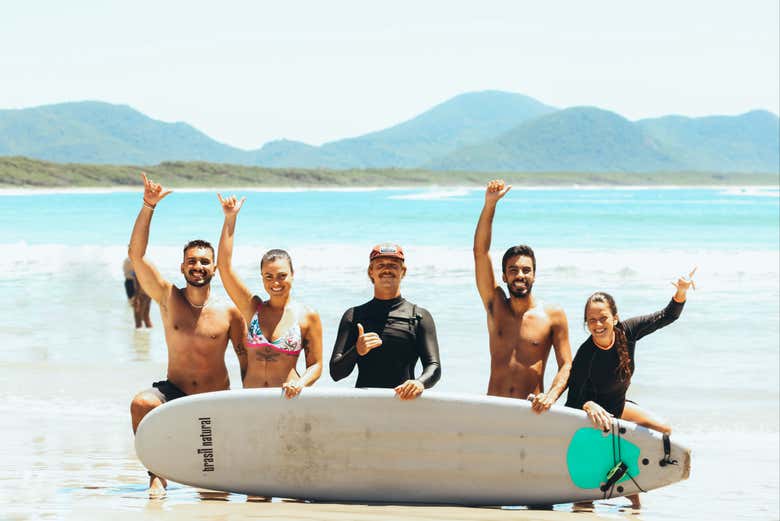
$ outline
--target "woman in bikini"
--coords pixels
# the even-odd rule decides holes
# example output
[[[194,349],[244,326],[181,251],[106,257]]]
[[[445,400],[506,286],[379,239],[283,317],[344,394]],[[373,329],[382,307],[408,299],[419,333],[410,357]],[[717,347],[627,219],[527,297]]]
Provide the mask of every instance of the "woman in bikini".
[[[584,322],[591,335],[579,348],[573,360],[566,406],[583,409],[595,427],[608,431],[612,424],[612,418],[620,418],[667,434],[671,434],[671,425],[626,399],[626,395],[635,367],[635,343],[645,336],[672,323],[681,315],[686,299],[687,291],[693,284],[694,269],[686,276],[682,276],[674,283],[677,291],[664,309],[651,314],[620,320],[613,296],[603,292],[593,293],[585,303]],[[628,499],[636,509],[640,506],[639,495],[630,495]]]
[[[217,267],[224,287],[248,324],[248,332],[244,349],[237,349],[244,388],[273,387],[282,387],[286,396],[291,398],[299,394],[303,387],[312,385],[320,376],[322,369],[322,327],[318,312],[292,300],[293,267],[289,254],[283,250],[270,250],[262,258],[260,267],[263,285],[270,298],[265,301],[251,293],[235,272],[232,265],[232,253],[237,215],[246,198],[239,200],[234,196],[223,198],[218,194],[225,218],[218,249]],[[295,371],[300,352],[305,352],[306,370],[300,375]]]

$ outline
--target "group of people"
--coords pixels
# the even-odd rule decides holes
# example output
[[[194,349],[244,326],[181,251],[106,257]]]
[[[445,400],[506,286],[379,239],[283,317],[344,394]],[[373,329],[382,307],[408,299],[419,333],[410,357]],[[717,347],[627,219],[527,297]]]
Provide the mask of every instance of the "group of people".
[[[225,218],[216,255],[210,243],[197,239],[184,246],[181,269],[186,284],[182,289],[163,278],[146,256],[151,220],[158,203],[172,192],[142,175],[144,183],[143,204],[134,225],[128,255],[140,286],[159,305],[168,351],[168,377],[134,396],[131,406],[133,431],[148,412],[165,402],[190,394],[229,389],[229,381],[224,356],[229,340],[238,358],[243,387],[280,387],[287,398],[293,398],[319,379],[323,367],[322,325],[317,311],[291,298],[294,273],[292,260],[285,250],[271,249],[261,258],[260,273],[267,300],[252,293],[231,265],[237,218],[245,199],[218,196]],[[532,248],[524,245],[510,247],[503,256],[501,274],[507,291],[496,281],[489,253],[495,207],[511,188],[500,179],[489,182],[474,238],[474,256],[477,288],[486,311],[491,359],[488,395],[529,399],[536,413],[547,411],[568,387],[567,406],[583,409],[596,427],[609,430],[613,418],[622,418],[667,433],[672,429],[666,423],[625,399],[634,368],[634,348],[640,338],[678,319],[695,270],[673,283],[677,289],[667,307],[653,314],[621,321],[613,298],[604,292],[594,293],[586,302],[583,322],[591,334],[572,359],[566,314],[561,307],[541,302],[532,292],[537,265]],[[330,362],[330,376],[338,382],[358,368],[356,387],[392,388],[401,400],[412,400],[437,383],[442,373],[435,323],[429,311],[401,297],[401,284],[406,272],[404,248],[396,244],[382,243],[371,248],[367,272],[375,293],[370,301],[347,310],[340,322]],[[217,271],[234,306],[212,299],[210,283]],[[544,389],[544,370],[552,348],[559,368],[548,390]],[[166,487],[164,478],[150,474],[150,493],[161,493]],[[303,351],[306,369],[300,375],[295,368]],[[423,369],[415,377],[414,370],[418,359]],[[638,497],[629,498],[638,507]]]

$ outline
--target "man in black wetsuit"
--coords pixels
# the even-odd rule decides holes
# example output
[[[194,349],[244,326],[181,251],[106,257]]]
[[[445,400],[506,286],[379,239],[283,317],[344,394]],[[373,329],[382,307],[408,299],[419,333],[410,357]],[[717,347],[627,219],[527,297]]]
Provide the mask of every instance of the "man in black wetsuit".
[[[393,388],[402,400],[412,399],[420,395],[424,389],[432,387],[440,378],[440,362],[434,320],[428,311],[407,301],[401,296],[400,285],[406,273],[403,250],[399,245],[385,243],[376,246],[371,250],[368,275],[374,286],[374,298],[365,304],[348,309],[342,317],[330,363],[330,373],[335,382],[349,376],[357,363],[359,373],[355,387]],[[414,368],[419,358],[422,364],[422,374],[414,379]]]

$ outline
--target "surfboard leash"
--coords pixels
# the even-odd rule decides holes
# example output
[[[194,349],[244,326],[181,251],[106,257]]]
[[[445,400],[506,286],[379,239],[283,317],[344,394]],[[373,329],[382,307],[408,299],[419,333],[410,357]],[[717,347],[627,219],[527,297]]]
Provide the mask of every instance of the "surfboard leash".
[[[643,489],[635,479],[633,475],[629,471],[627,465],[625,474],[630,478],[639,491],[647,493],[645,492],[647,491]],[[621,461],[622,463],[622,453],[620,450],[620,445],[619,441],[622,429],[618,427],[618,448]],[[619,423],[616,419],[616,423],[619,427]]]
[[[618,481],[627,475],[638,489],[642,492],[646,492],[638,483],[628,470],[628,466],[622,461],[621,432],[617,419],[611,424],[613,464],[615,465],[608,471],[605,482],[599,489],[604,493],[603,499],[613,498],[614,493],[614,489]]]

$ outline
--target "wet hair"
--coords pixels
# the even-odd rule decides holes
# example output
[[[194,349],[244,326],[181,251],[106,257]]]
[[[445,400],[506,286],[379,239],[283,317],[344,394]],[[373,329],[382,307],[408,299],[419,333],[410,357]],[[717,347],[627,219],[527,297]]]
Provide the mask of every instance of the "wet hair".
[[[517,256],[523,256],[531,258],[534,274],[536,273],[536,261],[533,249],[527,245],[516,245],[507,249],[502,258],[502,273],[506,273],[506,265],[510,258]]]
[[[286,260],[289,264],[291,273],[295,273],[294,272],[292,261],[290,256],[288,252],[284,250],[280,249],[271,249],[265,253],[261,259],[261,263],[260,266],[262,271],[263,265],[267,262],[271,262],[282,259]]]
[[[631,377],[631,361],[628,351],[627,338],[622,323],[618,320],[614,328],[615,334],[615,347],[617,351],[619,362],[616,372],[620,381],[630,381]],[[587,329],[587,311],[590,304],[598,302],[607,304],[612,314],[616,317],[618,317],[617,307],[614,298],[606,292],[596,292],[587,299],[584,312],[584,323]]]
[[[212,258],[215,259],[216,257],[214,248],[209,242],[204,240],[197,239],[189,242],[184,246],[183,251],[183,255],[187,256],[186,255],[187,250],[194,248],[200,248],[209,249],[212,254]]]

